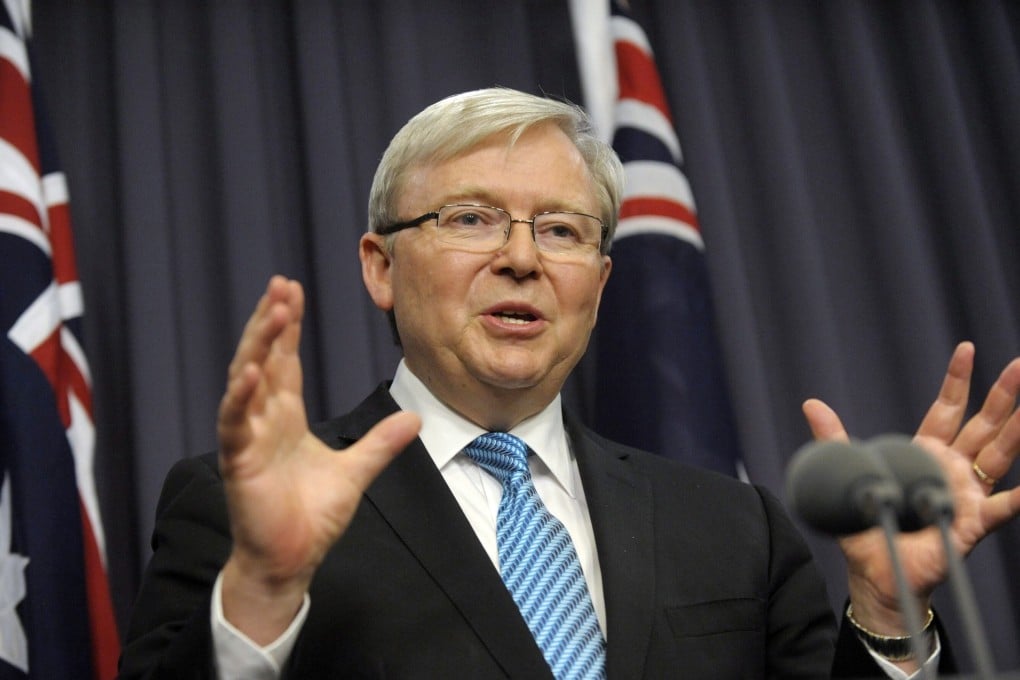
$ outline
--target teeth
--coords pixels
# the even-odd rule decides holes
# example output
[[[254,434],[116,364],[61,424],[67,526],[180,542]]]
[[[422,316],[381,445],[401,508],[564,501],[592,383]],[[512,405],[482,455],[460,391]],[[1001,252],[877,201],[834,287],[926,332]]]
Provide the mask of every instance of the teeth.
[[[496,315],[504,322],[512,324],[524,325],[530,322],[532,318],[531,315],[502,312]]]

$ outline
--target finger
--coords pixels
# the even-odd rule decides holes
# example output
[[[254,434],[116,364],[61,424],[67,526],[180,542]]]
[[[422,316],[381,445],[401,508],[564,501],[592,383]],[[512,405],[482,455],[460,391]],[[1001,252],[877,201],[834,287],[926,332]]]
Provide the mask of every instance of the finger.
[[[274,275],[267,284],[266,289],[260,297],[242,332],[242,335],[254,331],[268,312],[271,307],[278,302],[286,299],[287,284],[287,280],[283,277],[279,275]]]
[[[848,441],[849,437],[840,419],[833,409],[819,399],[809,399],[802,404],[802,410],[814,437],[818,440],[829,440]]]
[[[984,501],[981,511],[982,522],[989,533],[1020,515],[1020,487],[1013,488],[995,493]]]
[[[280,382],[276,376],[269,358],[274,340],[282,331],[286,323],[287,312],[275,304],[261,321],[261,325],[256,327],[242,337],[228,371],[227,388],[243,374],[249,375],[238,384],[246,386],[243,395],[243,403],[237,403],[237,408],[243,408],[248,414],[260,412],[270,391]],[[300,369],[299,368],[297,382],[300,387]]]
[[[287,315],[285,324],[277,330],[277,335],[268,338],[268,353],[264,360],[266,379],[270,391],[287,390],[297,393],[302,392],[300,359],[298,354],[304,309],[304,294],[301,285],[295,281],[288,281],[287,286],[287,297],[282,303],[287,307]]]
[[[263,383],[265,375],[261,365],[271,348],[275,338],[281,333],[290,316],[288,298],[293,297],[296,286],[299,311],[303,304],[300,285],[277,275],[271,278],[253,313],[246,324],[228,372],[227,385],[219,407],[217,422],[217,433],[221,448],[229,452],[241,447],[251,438],[249,415],[261,408],[259,394],[265,391]]]
[[[299,282],[291,280],[287,282],[286,295],[286,302],[290,312],[289,320],[286,327],[280,336],[280,341],[277,346],[283,352],[289,354],[296,354],[300,343],[300,335],[303,318],[305,301],[303,288]]]
[[[1000,432],[1008,422],[1014,410],[1020,386],[1020,359],[1014,359],[1002,372],[990,390],[979,412],[969,420],[953,443],[954,448],[968,454],[977,455],[991,442],[998,439]],[[1011,447],[1008,438],[999,443],[1008,451]],[[982,459],[987,458],[981,454]]]
[[[1014,411],[1012,415],[1000,429],[992,442],[980,450],[974,460],[984,474],[993,479],[997,480],[1005,476],[1015,461],[1020,451],[1020,410]],[[995,485],[991,482],[990,487]]]
[[[421,419],[417,414],[402,411],[391,415],[376,424],[369,432],[337,459],[343,462],[345,477],[363,493],[378,475],[417,435],[421,427]]]
[[[235,376],[248,362],[263,363],[274,341],[289,321],[292,315],[291,306],[288,301],[290,293],[289,283],[283,276],[274,276],[270,281],[265,292],[260,298],[254,310],[246,323],[233,358],[228,369],[228,376]]]
[[[244,447],[251,437],[251,430],[248,418],[250,403],[260,379],[260,370],[253,364],[247,364],[242,371],[229,380],[219,408],[217,422],[217,435],[221,454],[228,456]]]
[[[961,342],[955,349],[950,359],[945,377],[937,397],[925,416],[916,435],[936,438],[948,444],[953,441],[965,414],[973,368],[974,346],[969,342]]]

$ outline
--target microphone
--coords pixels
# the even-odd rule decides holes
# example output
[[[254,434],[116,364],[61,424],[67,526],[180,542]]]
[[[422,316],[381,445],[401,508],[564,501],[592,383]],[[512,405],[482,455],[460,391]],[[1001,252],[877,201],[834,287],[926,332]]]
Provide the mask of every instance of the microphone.
[[[874,452],[888,467],[903,493],[904,501],[898,517],[901,530],[909,532],[918,530],[942,520],[951,522],[954,516],[953,499],[940,466],[926,451],[915,445],[909,437],[896,434],[889,434],[876,437],[868,441],[866,446]]]
[[[996,677],[991,654],[979,615],[971,584],[950,536],[950,527],[954,515],[953,500],[940,466],[927,452],[902,435],[884,435],[870,440],[867,446],[879,457],[883,459],[902,488],[905,501],[900,516],[901,527],[908,531],[916,530],[935,523],[938,527],[947,561],[949,577],[971,651],[978,678],[987,679]]]
[[[841,535],[856,533],[877,525],[882,507],[892,509],[898,514],[903,506],[902,492],[886,466],[873,454],[851,443],[839,441],[816,441],[801,447],[792,459],[787,472],[787,496],[797,514],[813,528],[828,534]]]
[[[921,620],[917,602],[909,588],[895,542],[895,536],[899,532],[898,517],[903,511],[904,501],[902,489],[889,467],[875,451],[860,444],[836,441],[823,441],[808,443],[795,453],[787,471],[787,496],[798,515],[814,528],[829,534],[844,535],[862,531],[878,524],[882,527],[897,586],[897,594],[910,636],[912,651],[920,666],[920,678],[930,678],[929,669],[923,664],[927,657],[921,638]]]

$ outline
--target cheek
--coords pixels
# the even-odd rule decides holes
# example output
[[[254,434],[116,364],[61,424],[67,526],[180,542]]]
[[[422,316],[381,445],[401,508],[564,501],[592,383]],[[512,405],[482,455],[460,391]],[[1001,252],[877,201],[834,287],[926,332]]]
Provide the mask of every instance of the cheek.
[[[467,309],[475,278],[462,261],[448,258],[419,258],[403,263],[404,267],[395,278],[395,299],[400,301],[403,314],[408,318],[432,318],[437,323],[450,323]]]
[[[564,352],[573,353],[576,349],[585,347],[596,322],[599,290],[597,277],[577,276],[570,281],[569,286],[565,280],[557,287],[558,295],[559,319],[557,336]]]
[[[600,290],[600,279],[596,274],[586,276],[579,276],[564,284],[561,288],[564,292],[560,299],[566,308],[575,313],[578,318],[588,320],[588,324],[593,321],[599,304]]]

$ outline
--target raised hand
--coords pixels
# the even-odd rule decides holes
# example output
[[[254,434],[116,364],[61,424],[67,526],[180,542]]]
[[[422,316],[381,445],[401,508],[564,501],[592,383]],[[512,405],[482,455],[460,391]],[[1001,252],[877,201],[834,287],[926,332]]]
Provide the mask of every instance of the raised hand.
[[[980,411],[964,423],[973,368],[974,348],[971,343],[961,343],[954,352],[938,396],[920,425],[915,438],[941,465],[954,498],[955,516],[951,531],[952,539],[961,556],[966,556],[978,542],[1004,523],[1020,514],[1020,487],[998,490],[997,481],[1009,470],[1020,451],[1020,411],[1015,406],[1020,389],[1020,357],[1009,363],[989,391]],[[856,618],[871,630],[888,635],[906,635],[907,629],[897,603],[895,581],[884,540],[878,528],[840,539],[840,545],[847,559],[851,600]],[[947,578],[947,564],[937,528],[931,527],[920,531],[901,535],[897,541],[907,580],[923,608],[928,605],[932,591]],[[828,406],[817,400],[808,400],[802,408],[816,439],[847,439],[847,434],[839,418]]]
[[[229,369],[227,387],[219,408],[218,429],[220,470],[224,480],[234,545],[223,573],[222,598],[225,618],[260,645],[269,643],[284,631],[299,608],[312,577],[327,551],[346,529],[365,489],[382,469],[416,436],[421,422],[415,414],[397,413],[380,422],[364,438],[340,454],[326,446],[309,431],[302,393],[302,373],[298,349],[304,305],[303,290],[298,282],[274,276],[245,327]]]

